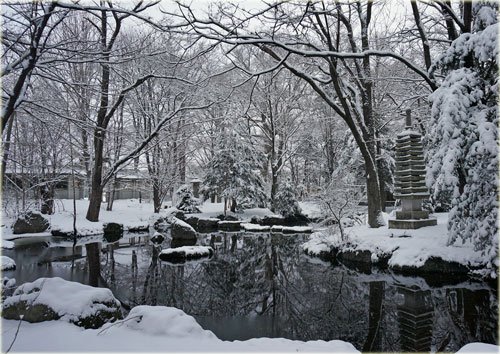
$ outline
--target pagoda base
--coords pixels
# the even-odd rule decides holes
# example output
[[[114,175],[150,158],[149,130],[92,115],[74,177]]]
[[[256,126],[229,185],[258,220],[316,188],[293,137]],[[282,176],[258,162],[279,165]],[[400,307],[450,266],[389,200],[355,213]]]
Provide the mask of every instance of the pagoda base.
[[[396,211],[396,219],[399,220],[406,220],[425,219],[429,219],[429,211],[425,210],[412,210],[410,211]]]
[[[389,222],[388,228],[391,229],[418,229],[422,227],[430,226],[434,226],[437,225],[437,219],[431,218],[431,219],[409,220],[404,220],[390,219]]]

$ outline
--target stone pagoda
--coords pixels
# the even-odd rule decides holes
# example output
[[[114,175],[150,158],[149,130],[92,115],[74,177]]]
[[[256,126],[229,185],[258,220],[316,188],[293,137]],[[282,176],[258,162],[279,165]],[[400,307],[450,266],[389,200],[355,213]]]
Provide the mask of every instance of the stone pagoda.
[[[406,110],[406,123],[405,130],[401,133],[397,135],[396,146],[396,159],[395,186],[394,197],[401,200],[402,210],[396,212],[396,219],[389,220],[389,228],[396,229],[417,229],[421,227],[437,225],[437,220],[434,218],[429,218],[429,212],[422,209],[422,201],[429,198],[429,193],[425,183],[425,176],[426,172],[420,133],[412,129],[411,116],[411,110]]]

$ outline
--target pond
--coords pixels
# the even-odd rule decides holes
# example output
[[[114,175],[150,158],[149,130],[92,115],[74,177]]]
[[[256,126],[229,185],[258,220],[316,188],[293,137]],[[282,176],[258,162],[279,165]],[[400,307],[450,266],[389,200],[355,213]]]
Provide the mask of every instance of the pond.
[[[219,233],[199,234],[198,245],[211,245],[215,250],[214,258],[180,264],[173,264],[152,260],[152,245],[130,234],[137,243],[102,253],[102,273],[105,284],[110,287],[119,299],[131,306],[141,304],[174,306],[195,317],[204,328],[212,331],[222,340],[243,340],[256,337],[281,337],[300,340],[322,340],[341,339],[352,343],[357,349],[366,351],[455,351],[469,342],[498,343],[498,308],[497,289],[481,281],[466,279],[458,283],[426,280],[422,278],[397,275],[390,272],[373,270],[367,274],[303,255],[300,245],[307,240],[308,235],[290,235],[263,233]],[[59,276],[69,280],[87,282],[84,247],[77,246],[73,262],[71,243],[58,238],[16,240],[16,248],[2,252],[16,261],[17,270],[4,272],[4,276],[16,278],[18,284],[44,276]],[[132,251],[136,251],[138,263],[137,271],[132,270]],[[169,246],[168,238],[163,244],[164,248]]]

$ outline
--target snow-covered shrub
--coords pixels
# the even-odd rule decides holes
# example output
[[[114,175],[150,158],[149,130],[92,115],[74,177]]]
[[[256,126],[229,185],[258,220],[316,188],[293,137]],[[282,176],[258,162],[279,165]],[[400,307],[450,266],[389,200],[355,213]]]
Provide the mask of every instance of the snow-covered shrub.
[[[286,217],[293,216],[301,214],[301,209],[298,203],[297,199],[297,195],[295,189],[288,179],[279,185],[278,190],[275,196],[274,203],[273,207],[275,212],[280,214]]]
[[[177,201],[176,208],[183,211],[187,213],[198,213],[201,211],[197,207],[198,201],[193,195],[191,188],[187,185],[181,185],[176,192],[178,203]]]
[[[465,33],[458,37],[436,63],[433,70],[441,69],[445,77],[441,85],[430,97],[432,104],[431,129],[429,139],[430,147],[428,153],[429,167],[427,177],[427,183],[437,201],[447,195],[451,196],[451,209],[448,222],[449,243],[452,244],[459,239],[472,242],[476,250],[482,250],[494,263],[497,257],[498,241],[498,203],[497,199],[498,185],[498,117],[497,113],[498,91],[498,67],[497,63],[498,49],[498,25],[496,21],[497,6],[484,4],[476,5],[474,10],[477,14],[473,33]]]
[[[333,223],[339,230],[342,241],[347,241],[347,236],[344,230],[344,227],[349,227],[355,223],[347,220],[350,219],[355,220],[357,214],[356,209],[362,197],[361,187],[353,182],[356,180],[354,175],[347,173],[341,177],[339,173],[334,175],[331,182],[325,187],[319,196],[319,203],[325,216],[324,223],[326,224]],[[382,219],[380,223],[384,223]]]

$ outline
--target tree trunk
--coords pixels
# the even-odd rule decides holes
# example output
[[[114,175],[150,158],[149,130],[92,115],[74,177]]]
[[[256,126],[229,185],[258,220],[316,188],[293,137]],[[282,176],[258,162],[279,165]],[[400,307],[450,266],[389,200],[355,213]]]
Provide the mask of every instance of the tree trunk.
[[[85,244],[89,269],[89,285],[97,288],[100,274],[100,261],[99,248],[99,244],[94,242],[94,243]]]
[[[109,191],[109,195],[108,197],[106,210],[108,211],[112,211],[113,206],[115,197],[116,185],[116,177],[114,177],[113,180],[113,182],[110,189],[112,189]]]
[[[96,222],[99,220],[99,216],[102,199],[103,187],[101,184],[102,182],[103,153],[104,137],[104,132],[96,128],[94,135],[94,147],[95,149],[94,164],[92,172],[92,180],[90,197],[89,206],[86,217],[88,221]]]
[[[54,212],[54,190],[53,185],[50,185],[46,184],[41,187],[41,197],[42,201],[41,208],[41,213],[47,215],[52,215]]]
[[[236,199],[233,197],[231,200],[231,206],[230,211],[234,213],[235,211],[236,213],[237,204]]]
[[[15,114],[14,116],[13,114],[12,119],[10,119],[8,123],[5,137],[3,140],[4,145],[3,148],[3,153],[2,166],[1,177],[2,185],[5,186],[6,182],[5,177],[5,173],[7,161],[9,156],[10,144],[10,143],[12,132],[13,123],[15,119]]]
[[[365,160],[365,166],[367,173],[366,181],[367,187],[367,193],[368,215],[368,223],[370,227],[375,228],[382,226],[382,220],[380,219],[381,213],[381,204],[380,185],[377,170],[377,168],[370,163],[367,164]]]
[[[278,182],[277,171],[276,172],[274,168],[272,168],[272,174],[271,193],[271,197],[270,195],[271,203],[271,209],[270,209],[273,213],[275,210],[275,198],[277,191],[278,186]]]
[[[161,206],[160,194],[159,187],[157,182],[153,182],[153,199],[154,209],[154,213],[159,213]]]
[[[384,296],[384,282],[380,281],[370,282],[369,303],[368,335],[362,349],[363,352],[372,352],[380,350],[380,340],[381,336],[380,325],[383,315],[382,309]]]

